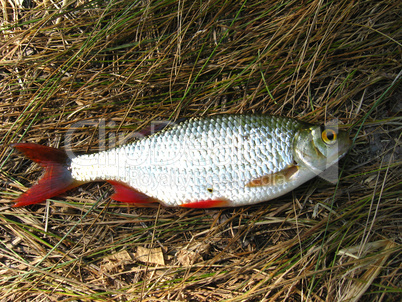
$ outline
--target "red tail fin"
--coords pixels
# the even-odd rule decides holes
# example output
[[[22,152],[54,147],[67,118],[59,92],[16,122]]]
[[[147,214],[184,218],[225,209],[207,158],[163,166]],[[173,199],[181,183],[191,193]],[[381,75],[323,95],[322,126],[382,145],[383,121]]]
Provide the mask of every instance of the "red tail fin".
[[[73,179],[69,170],[68,169],[68,155],[62,150],[30,143],[18,143],[11,146],[20,151],[28,158],[38,163],[45,168],[45,174],[40,178],[39,182],[17,198],[13,207],[17,207],[29,205],[41,202],[47,199],[58,195],[66,191],[82,184],[82,183]]]

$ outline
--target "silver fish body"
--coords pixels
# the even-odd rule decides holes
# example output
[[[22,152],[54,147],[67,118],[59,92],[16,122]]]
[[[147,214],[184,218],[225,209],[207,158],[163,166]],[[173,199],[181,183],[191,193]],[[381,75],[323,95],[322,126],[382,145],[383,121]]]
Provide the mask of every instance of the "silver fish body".
[[[72,158],[69,169],[74,180],[79,182],[102,181],[109,181],[122,184],[156,200],[167,206],[209,207],[250,205],[275,198],[290,191],[312,178],[325,168],[328,162],[335,163],[349,148],[350,142],[344,133],[338,133],[337,144],[322,144],[322,152],[314,141],[313,132],[317,132],[320,137],[323,130],[319,127],[289,118],[259,115],[219,115],[206,118],[193,118],[162,131],[124,146],[95,154],[83,155]]]

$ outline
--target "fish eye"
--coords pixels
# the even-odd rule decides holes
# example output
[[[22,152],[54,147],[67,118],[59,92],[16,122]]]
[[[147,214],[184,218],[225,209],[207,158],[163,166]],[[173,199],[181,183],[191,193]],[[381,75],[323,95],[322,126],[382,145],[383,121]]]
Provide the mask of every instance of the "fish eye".
[[[327,144],[333,144],[335,143],[337,139],[337,135],[335,131],[332,129],[326,129],[322,131],[322,140]]]

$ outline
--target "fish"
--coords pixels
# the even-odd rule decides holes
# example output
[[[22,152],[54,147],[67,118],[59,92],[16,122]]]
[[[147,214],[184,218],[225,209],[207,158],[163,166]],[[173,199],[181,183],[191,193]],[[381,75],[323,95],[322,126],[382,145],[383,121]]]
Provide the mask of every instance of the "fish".
[[[11,146],[46,170],[37,183],[16,199],[13,207],[32,205],[56,196],[85,183],[105,181],[111,184],[115,191],[111,198],[118,201],[142,205],[158,202],[167,207],[208,208],[246,206],[270,200],[286,194],[324,171],[339,161],[347,152],[351,145],[348,133],[332,127],[312,124],[286,117],[252,114],[224,114],[207,117],[192,118],[122,146],[92,154],[72,155],[62,149],[53,148],[32,143],[16,143]]]

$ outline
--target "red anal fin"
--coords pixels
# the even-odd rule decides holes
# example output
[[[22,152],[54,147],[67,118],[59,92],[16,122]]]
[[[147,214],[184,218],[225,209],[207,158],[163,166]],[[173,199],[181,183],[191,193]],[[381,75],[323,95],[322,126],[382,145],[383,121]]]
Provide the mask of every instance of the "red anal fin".
[[[274,186],[277,185],[282,184],[287,181],[289,181],[292,177],[294,175],[298,172],[299,168],[298,166],[293,164],[278,172],[266,175],[260,177],[252,180],[248,183],[245,185],[248,187]]]
[[[30,143],[21,143],[12,145],[12,147],[20,151],[27,157],[45,168],[45,174],[39,179],[38,183],[33,186],[27,191],[17,198],[13,207],[25,206],[41,202],[65,192],[66,191],[82,184],[83,183],[73,179],[70,172],[67,167],[67,163],[68,157],[64,151],[57,149]]]
[[[204,200],[193,202],[188,203],[180,205],[181,207],[190,208],[212,208],[223,207],[227,207],[231,206],[231,202],[229,200],[225,199],[211,199],[207,200]]]
[[[115,189],[115,193],[111,196],[111,198],[117,201],[129,203],[144,204],[157,202],[159,201],[138,191],[129,186],[128,185],[117,181],[109,180],[110,181],[106,181],[111,184],[114,188]]]

